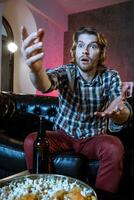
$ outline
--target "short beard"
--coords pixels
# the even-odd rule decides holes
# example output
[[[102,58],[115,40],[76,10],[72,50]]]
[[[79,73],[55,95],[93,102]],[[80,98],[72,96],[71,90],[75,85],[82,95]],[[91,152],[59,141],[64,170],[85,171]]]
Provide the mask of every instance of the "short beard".
[[[78,67],[82,72],[87,73],[91,71],[94,67],[90,66],[88,66],[84,68],[82,67],[78,64],[77,65]]]

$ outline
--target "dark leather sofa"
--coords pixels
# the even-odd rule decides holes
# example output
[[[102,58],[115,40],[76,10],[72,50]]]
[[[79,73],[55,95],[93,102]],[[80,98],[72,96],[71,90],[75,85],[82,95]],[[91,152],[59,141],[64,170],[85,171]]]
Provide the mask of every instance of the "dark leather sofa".
[[[39,115],[43,116],[44,125],[47,130],[52,130],[56,115],[58,106],[58,97],[53,97],[41,96],[26,94],[17,94],[9,92],[1,92],[0,95],[0,178],[25,170],[26,170],[25,154],[23,148],[23,142],[26,136],[27,135],[32,132],[38,131],[39,125]],[[62,174],[78,178],[92,185],[93,185],[95,180],[96,174],[99,164],[99,160],[87,160],[84,156],[76,154],[72,152],[67,152],[60,154],[52,155],[53,173]],[[120,184],[119,192],[126,194],[127,193],[132,193],[134,180],[134,118],[132,118],[129,123],[127,127],[118,133],[108,133],[113,134],[120,138],[124,144],[125,148],[124,165],[124,171],[121,183]],[[128,99],[134,111],[134,96]]]

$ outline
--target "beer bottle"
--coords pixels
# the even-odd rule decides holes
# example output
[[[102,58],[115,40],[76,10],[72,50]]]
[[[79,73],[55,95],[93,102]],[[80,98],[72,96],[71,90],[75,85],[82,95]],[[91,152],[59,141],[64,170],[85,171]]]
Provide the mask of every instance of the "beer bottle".
[[[47,173],[49,172],[49,145],[48,141],[46,137],[46,133],[45,128],[43,124],[43,119],[44,118],[40,117],[39,130],[37,133],[37,137],[33,144],[33,172],[34,174]]]

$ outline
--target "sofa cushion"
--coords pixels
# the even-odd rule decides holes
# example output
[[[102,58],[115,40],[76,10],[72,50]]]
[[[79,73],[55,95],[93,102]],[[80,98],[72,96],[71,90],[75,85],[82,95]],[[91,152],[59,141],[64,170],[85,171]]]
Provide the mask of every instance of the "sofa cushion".
[[[1,168],[8,171],[12,171],[18,173],[16,172],[23,171],[25,169],[26,169],[25,155],[23,147],[23,142],[21,141],[19,141],[8,136],[6,132],[2,132],[1,130],[0,135],[0,168]]]
[[[62,152],[64,153],[60,153],[52,155],[52,172],[57,174],[69,176],[85,181],[85,177],[87,169],[86,168],[87,158],[83,155],[72,152]]]

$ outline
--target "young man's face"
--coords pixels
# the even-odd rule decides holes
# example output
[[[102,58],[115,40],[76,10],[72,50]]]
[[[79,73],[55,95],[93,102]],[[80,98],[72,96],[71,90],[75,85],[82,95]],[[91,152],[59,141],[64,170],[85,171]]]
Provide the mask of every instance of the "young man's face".
[[[78,41],[76,48],[76,54],[75,52],[76,58],[76,62],[79,67],[81,71],[88,73],[96,68],[97,68],[98,61],[100,56],[100,48],[97,42],[97,37],[95,35],[91,35],[86,33],[84,33],[80,35],[79,34]]]

